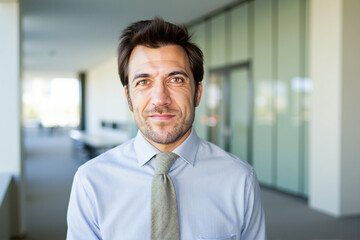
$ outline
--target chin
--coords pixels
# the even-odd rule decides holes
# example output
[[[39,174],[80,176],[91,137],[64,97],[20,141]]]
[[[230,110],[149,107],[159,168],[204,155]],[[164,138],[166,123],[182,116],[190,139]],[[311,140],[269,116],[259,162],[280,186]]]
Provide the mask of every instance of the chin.
[[[170,144],[175,142],[181,138],[184,134],[182,131],[171,131],[175,129],[172,127],[168,129],[160,128],[158,128],[146,129],[144,133],[146,133],[144,135],[150,140],[159,144]]]

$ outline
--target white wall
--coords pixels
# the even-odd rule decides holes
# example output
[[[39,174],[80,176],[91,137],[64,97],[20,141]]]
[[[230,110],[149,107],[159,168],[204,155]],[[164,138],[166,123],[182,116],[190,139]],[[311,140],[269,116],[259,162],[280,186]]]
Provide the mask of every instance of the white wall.
[[[105,130],[101,128],[101,121],[129,122],[130,116],[125,96],[123,87],[120,81],[117,70],[117,58],[114,57],[91,69],[87,73],[86,92],[86,126],[88,131],[92,133],[97,133]]]
[[[0,159],[0,172],[7,172],[19,175],[21,170],[20,131],[20,73],[19,32],[19,22],[18,3],[0,3],[0,75],[0,111],[1,115],[0,122],[0,150],[1,154]]]
[[[345,215],[357,213],[360,214],[360,104],[360,29],[358,25],[360,22],[360,0],[343,0],[343,41],[342,66],[343,70],[342,75],[342,111],[341,116],[342,126],[341,147],[342,151],[341,156],[342,161],[340,173],[342,177],[341,190],[341,196],[345,196],[340,207],[341,213]]]
[[[359,82],[360,74],[359,66],[360,58],[360,29],[356,27],[360,19],[358,15],[360,2],[356,0],[311,0],[310,64],[310,74],[314,84],[311,107],[310,132],[310,197],[309,202],[311,207],[332,215],[337,216],[360,214],[360,179],[359,175],[360,169],[360,137],[359,124],[360,120],[359,99],[360,86]]]
[[[15,198],[11,203],[11,207],[8,223],[10,226],[9,234],[14,235],[25,231],[25,220],[23,215],[18,215],[24,213],[23,208],[24,206],[23,171],[21,135],[21,127],[20,123],[21,115],[21,108],[20,57],[20,7],[18,1],[14,0],[12,1],[0,1],[0,115],[0,150],[1,154],[0,159],[0,173],[9,173],[15,177],[16,185],[10,190]]]
[[[309,188],[310,192],[310,207],[336,215],[340,214],[340,180],[340,114],[341,68],[340,70],[341,52],[341,2],[337,0],[313,0],[311,5],[310,62],[310,74],[314,84],[312,96],[310,127],[310,184]]]

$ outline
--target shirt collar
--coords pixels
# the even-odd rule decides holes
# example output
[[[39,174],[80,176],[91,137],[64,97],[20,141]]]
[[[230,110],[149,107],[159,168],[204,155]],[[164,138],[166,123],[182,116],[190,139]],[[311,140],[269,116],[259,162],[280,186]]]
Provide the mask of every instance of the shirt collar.
[[[138,132],[135,138],[134,144],[134,148],[136,153],[139,166],[141,166],[147,163],[152,157],[158,153],[159,153],[159,150],[152,145],[145,139],[139,129]]]
[[[175,149],[172,151],[175,153],[188,163],[194,166],[195,162],[196,156],[200,142],[200,139],[196,133],[196,132],[193,127],[192,130],[190,134],[186,140],[185,138],[185,141]]]
[[[195,163],[196,156],[200,140],[195,131],[193,127],[190,134],[184,142],[172,151],[175,153],[182,159],[193,166]],[[152,145],[147,141],[139,130],[135,138],[134,144],[134,148],[136,153],[139,166],[142,166],[152,159],[153,156],[160,152],[159,150]]]

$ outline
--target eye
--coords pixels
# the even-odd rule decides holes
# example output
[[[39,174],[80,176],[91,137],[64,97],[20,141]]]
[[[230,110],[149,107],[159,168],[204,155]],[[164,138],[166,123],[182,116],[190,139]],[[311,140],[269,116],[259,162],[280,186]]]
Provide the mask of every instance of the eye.
[[[184,79],[180,77],[173,77],[171,80],[172,83],[183,83],[184,81]]]
[[[151,81],[145,79],[143,80],[138,81],[136,85],[144,86],[145,85],[149,84],[150,82]]]

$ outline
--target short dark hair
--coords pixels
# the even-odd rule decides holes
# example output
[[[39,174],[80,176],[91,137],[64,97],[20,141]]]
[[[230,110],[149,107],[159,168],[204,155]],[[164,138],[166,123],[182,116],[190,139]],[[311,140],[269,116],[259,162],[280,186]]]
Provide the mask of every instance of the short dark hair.
[[[197,83],[202,81],[204,72],[203,65],[203,54],[199,47],[190,41],[191,37],[188,32],[185,26],[180,26],[167,22],[160,18],[157,17],[151,20],[144,20],[132,23],[125,29],[124,29],[120,38],[120,43],[118,49],[118,72],[123,86],[127,87],[128,83],[128,67],[130,55],[135,47],[139,45],[152,48],[157,48],[169,45],[178,45],[182,47],[187,54],[190,68],[194,77],[196,90],[198,86]]]

